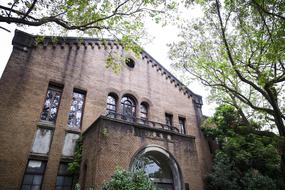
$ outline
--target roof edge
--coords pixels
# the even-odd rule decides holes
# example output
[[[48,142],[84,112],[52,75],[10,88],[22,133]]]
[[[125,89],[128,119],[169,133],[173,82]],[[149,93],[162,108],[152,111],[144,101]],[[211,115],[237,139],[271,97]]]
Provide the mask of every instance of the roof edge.
[[[39,42],[44,46],[53,45],[62,45],[66,44],[79,46],[82,45],[86,48],[89,46],[94,47],[95,44],[99,48],[109,46],[112,48],[118,48],[123,45],[118,42],[112,39],[104,39],[83,37],[82,38],[78,37],[69,37],[51,36],[47,36],[33,35],[16,29],[14,37],[12,43],[13,46],[26,52],[29,48],[36,47],[38,44],[35,38],[38,37],[44,37],[43,42]],[[162,75],[166,75],[166,79],[169,79],[171,83],[174,83],[175,87],[178,87],[179,91],[183,91],[184,95],[188,95],[188,98],[192,97],[193,101],[196,106],[200,107],[203,105],[202,96],[197,94],[192,91],[172,74],[155,59],[147,52],[142,49],[141,54],[143,60],[146,59],[147,63],[152,65],[152,67],[157,67],[157,71],[160,71]],[[56,37],[56,41],[54,40]]]

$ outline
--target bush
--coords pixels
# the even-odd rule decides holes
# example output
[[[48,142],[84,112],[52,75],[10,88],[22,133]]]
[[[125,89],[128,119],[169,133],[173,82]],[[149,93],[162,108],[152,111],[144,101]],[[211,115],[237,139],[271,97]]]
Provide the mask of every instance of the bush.
[[[120,168],[117,168],[114,174],[109,182],[105,182],[102,187],[102,190],[154,190],[154,188],[153,184],[147,175],[141,170],[133,172],[131,172],[124,170]]]

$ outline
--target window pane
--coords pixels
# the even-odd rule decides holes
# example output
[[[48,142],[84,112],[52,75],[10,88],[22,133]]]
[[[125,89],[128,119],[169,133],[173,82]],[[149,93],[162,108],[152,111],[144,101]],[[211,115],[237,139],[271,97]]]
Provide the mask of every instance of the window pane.
[[[73,91],[73,96],[70,110],[69,115],[68,123],[68,127],[75,128],[80,128],[81,122],[83,111],[83,107],[84,103],[85,95],[80,93],[74,92]]]
[[[66,133],[64,141],[64,147],[63,145],[62,155],[65,156],[73,156],[74,152],[75,144],[76,146],[76,141],[79,137],[79,135],[78,134],[70,133]]]
[[[73,185],[72,184],[73,177],[65,177],[64,181],[64,185],[69,186]]]
[[[40,190],[40,185],[33,185],[31,189],[32,190]]]
[[[30,190],[31,186],[29,185],[22,185],[21,190]]]
[[[40,175],[35,175],[33,179],[33,184],[36,185],[40,185],[41,184],[42,176]]]
[[[30,160],[28,164],[27,171],[25,172],[32,173],[43,173],[45,168],[45,163],[43,161],[31,160]]]
[[[185,134],[185,118],[180,118],[179,116],[179,126],[180,130],[179,128],[180,132],[180,133]]]
[[[25,175],[24,177],[23,184],[32,184],[33,180],[33,175]]]
[[[56,181],[56,182],[57,187],[59,185],[63,185],[64,181],[64,177],[62,176],[57,176]]]
[[[49,151],[50,144],[51,142],[52,134],[52,130],[38,128],[36,132],[36,136],[32,147],[32,152],[37,153],[47,154]]]
[[[46,97],[43,109],[40,117],[42,121],[43,120],[53,122],[56,120],[56,117],[58,109],[59,103],[60,103],[61,93],[60,89],[56,89],[49,87]]]

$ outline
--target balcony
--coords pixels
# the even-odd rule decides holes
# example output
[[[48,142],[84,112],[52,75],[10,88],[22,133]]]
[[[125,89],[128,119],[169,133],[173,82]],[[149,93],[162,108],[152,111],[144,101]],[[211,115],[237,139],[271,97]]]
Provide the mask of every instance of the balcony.
[[[118,120],[129,122],[134,124],[138,124],[143,125],[150,128],[159,129],[167,130],[172,132],[179,133],[179,129],[178,128],[174,126],[170,126],[166,124],[161,123],[152,121],[146,119],[134,117],[118,113],[112,112],[110,112],[105,115],[105,116],[109,118],[112,118]]]

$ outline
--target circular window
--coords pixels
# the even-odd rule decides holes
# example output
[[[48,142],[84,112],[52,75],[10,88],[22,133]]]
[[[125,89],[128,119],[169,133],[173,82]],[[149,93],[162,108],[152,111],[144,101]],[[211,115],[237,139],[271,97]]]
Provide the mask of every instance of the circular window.
[[[125,62],[128,67],[130,68],[134,68],[135,66],[135,61],[133,59],[129,58],[127,58]]]

